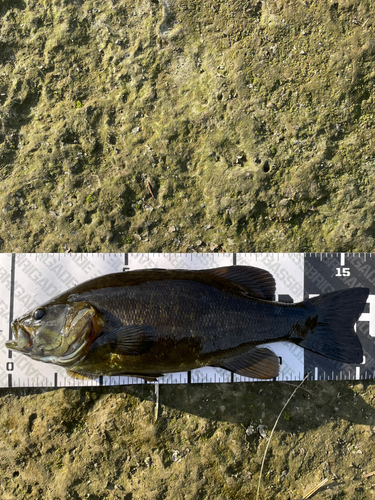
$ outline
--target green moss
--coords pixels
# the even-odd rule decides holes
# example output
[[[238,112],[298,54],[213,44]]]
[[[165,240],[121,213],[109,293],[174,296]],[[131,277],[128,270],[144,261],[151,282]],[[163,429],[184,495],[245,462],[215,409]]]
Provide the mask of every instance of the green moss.
[[[99,8],[92,1],[70,4],[63,2],[3,5],[4,62],[0,83],[1,105],[0,138],[2,190],[0,208],[5,212],[0,229],[5,251],[44,251],[59,245],[63,233],[72,251],[114,251],[124,249],[138,251],[178,251],[190,247],[192,241],[202,241],[199,250],[209,250],[215,243],[224,251],[273,251],[372,250],[375,227],[366,215],[373,211],[371,175],[373,132],[373,102],[372,11],[366,2],[327,5],[316,2],[296,6],[281,0],[269,5],[256,3],[250,5],[238,0],[208,4],[175,1],[171,7],[143,2],[129,6],[126,2],[106,0]],[[22,209],[5,213],[10,193],[31,185]],[[150,220],[145,205],[150,205],[160,228],[159,232],[138,231]],[[178,235],[160,230],[184,218],[184,231]],[[358,232],[347,227],[347,214],[358,213]],[[35,201],[35,188],[42,198],[51,198],[49,212]],[[143,180],[152,179],[155,201]],[[210,223],[210,235],[201,230]],[[97,211],[105,215],[100,223]]]
[[[208,224],[226,236],[220,242],[222,250],[231,251],[230,239],[237,251],[341,250],[346,249],[371,250],[374,230],[370,219],[360,225],[357,232],[345,229],[347,212],[371,213],[373,200],[368,158],[372,158],[372,116],[373,72],[371,11],[361,2],[350,8],[315,3],[298,7],[281,1],[270,6],[231,1],[204,6],[196,2],[175,2],[170,10],[155,3],[132,8],[120,1],[113,10],[109,0],[98,10],[92,2],[64,4],[4,7],[3,37],[11,33],[13,45],[5,41],[3,71],[0,83],[5,114],[0,125],[2,193],[0,203],[5,210],[9,194],[33,182],[42,198],[49,197],[57,218],[44,211],[31,192],[24,200],[26,209],[3,217],[1,232],[8,235],[3,250],[45,250],[55,246],[65,232],[70,249],[115,251],[126,246],[136,251],[177,250],[186,248],[194,239],[203,241],[201,249],[208,249],[213,241],[200,230]],[[143,205],[151,202],[143,178],[152,176],[157,195],[153,206],[161,228],[192,212],[196,217],[185,219],[183,235],[159,231],[133,239],[149,216]],[[99,220],[92,207],[95,202],[105,215],[104,222],[126,237],[106,237],[92,230]],[[69,211],[62,193],[76,197]],[[119,185],[131,195],[119,203]],[[348,185],[353,187],[351,195],[339,196]],[[45,177],[61,189],[51,191]],[[33,67],[28,66],[28,51],[32,51]],[[279,203],[286,198],[291,200],[282,210]],[[40,220],[44,220],[45,230],[40,232]],[[72,100],[77,113],[70,113]]]

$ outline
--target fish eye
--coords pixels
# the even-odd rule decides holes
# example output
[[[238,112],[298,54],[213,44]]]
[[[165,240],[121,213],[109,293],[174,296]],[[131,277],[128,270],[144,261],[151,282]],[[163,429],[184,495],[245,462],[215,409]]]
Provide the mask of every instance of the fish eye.
[[[43,308],[39,308],[34,311],[33,316],[35,320],[39,320],[43,318],[45,314],[45,309]]]

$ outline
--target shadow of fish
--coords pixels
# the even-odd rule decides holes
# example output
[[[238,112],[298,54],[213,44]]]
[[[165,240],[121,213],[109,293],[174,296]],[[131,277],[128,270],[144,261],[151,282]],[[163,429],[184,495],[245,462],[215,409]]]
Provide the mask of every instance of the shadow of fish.
[[[275,378],[279,373],[279,358],[268,348],[256,347],[261,344],[286,340],[327,357],[346,363],[361,363],[363,355],[361,344],[354,330],[354,326],[364,308],[369,292],[368,288],[355,288],[324,294],[296,304],[288,304],[274,301],[275,281],[272,275],[264,270],[247,266],[235,266],[204,270],[139,270],[107,275],[95,278],[74,287],[45,304],[15,320],[12,324],[14,340],[7,342],[6,346],[39,361],[61,365],[74,377],[97,377],[101,375],[127,375],[153,380],[166,373],[186,371],[205,366],[221,367],[242,376],[266,379]]]

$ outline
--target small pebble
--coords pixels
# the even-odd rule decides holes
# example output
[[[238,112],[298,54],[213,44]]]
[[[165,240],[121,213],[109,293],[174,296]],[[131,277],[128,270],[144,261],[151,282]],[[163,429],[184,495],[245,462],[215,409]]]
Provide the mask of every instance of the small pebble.
[[[268,437],[266,432],[265,431],[265,427],[267,427],[261,424],[257,428],[257,430],[261,437],[264,438]]]
[[[246,430],[246,434],[249,436],[253,434],[254,433],[254,429],[253,425],[249,425]]]

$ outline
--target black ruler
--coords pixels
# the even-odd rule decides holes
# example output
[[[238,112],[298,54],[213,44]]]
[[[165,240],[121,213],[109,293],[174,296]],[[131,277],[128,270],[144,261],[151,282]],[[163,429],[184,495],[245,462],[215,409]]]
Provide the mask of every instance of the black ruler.
[[[375,261],[374,254],[359,254],[329,253],[327,254],[305,254],[304,263],[304,292],[305,298],[333,291],[357,287],[366,287],[370,289],[370,294],[365,308],[356,325],[356,330],[362,344],[364,352],[363,362],[358,365],[350,365],[332,360],[305,350],[304,355],[305,372],[312,371],[311,378],[317,380],[345,380],[350,379],[354,380],[375,378],[375,274]]]

